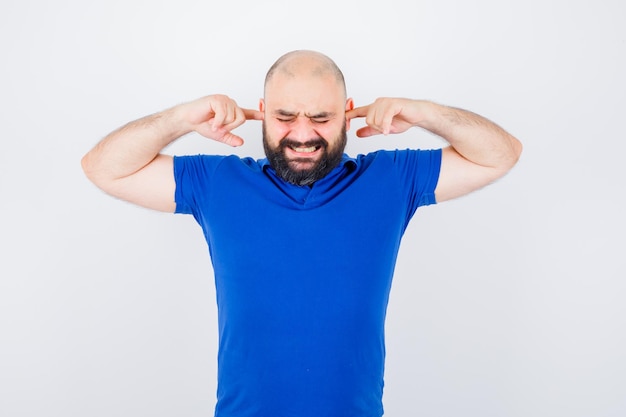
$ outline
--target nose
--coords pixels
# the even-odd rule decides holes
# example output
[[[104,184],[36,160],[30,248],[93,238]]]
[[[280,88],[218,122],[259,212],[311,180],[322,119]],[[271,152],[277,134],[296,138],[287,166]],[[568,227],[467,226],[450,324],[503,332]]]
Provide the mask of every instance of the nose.
[[[312,121],[307,117],[299,116],[293,123],[289,137],[294,140],[301,142],[305,142],[309,140],[319,138],[320,136],[315,130]]]

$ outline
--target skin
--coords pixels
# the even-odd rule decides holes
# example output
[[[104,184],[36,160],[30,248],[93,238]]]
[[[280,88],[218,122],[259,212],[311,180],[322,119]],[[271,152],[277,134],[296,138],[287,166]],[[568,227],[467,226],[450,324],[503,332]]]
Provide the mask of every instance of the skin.
[[[210,95],[131,122],[108,135],[82,158],[82,166],[87,177],[100,188],[112,196],[151,209],[168,212],[175,211],[174,192],[173,157],[159,153],[169,144],[186,134],[194,131],[208,138],[233,146],[241,146],[244,140],[231,131],[249,120],[264,120],[269,144],[274,147],[285,137],[303,143],[312,138],[323,137],[333,146],[344,122],[348,130],[352,119],[364,118],[367,125],[356,132],[358,137],[401,133],[413,127],[423,128],[445,139],[450,145],[443,150],[441,173],[435,193],[438,202],[458,197],[483,187],[503,176],[515,165],[522,151],[521,143],[500,127],[483,117],[470,112],[426,101],[403,98],[380,98],[368,105],[355,108],[352,99],[346,98],[344,85],[328,67],[328,57],[312,51],[299,51],[290,54],[279,66],[266,83],[265,96],[259,103],[259,110],[242,108],[232,99],[223,95]],[[295,167],[306,168],[319,159],[319,150],[298,147],[285,151]]]
[[[345,113],[354,107],[352,99],[346,99],[343,86],[330,71],[319,63],[326,58],[314,53],[302,53],[284,61],[282,65],[266,83],[265,90],[265,98],[260,100],[259,109],[265,116],[264,120],[269,146],[276,149],[282,139],[287,138],[304,145],[296,148],[286,148],[286,157],[294,162],[289,163],[292,169],[309,169],[320,159],[323,149],[307,148],[304,144],[308,141],[320,137],[329,142],[329,148],[338,147],[338,136],[344,124],[348,130],[350,122]]]
[[[385,135],[405,132],[412,127],[421,127],[445,139],[451,145],[443,149],[440,175],[435,193],[438,202],[456,198],[486,186],[506,174],[517,162],[522,150],[522,145],[518,140],[497,125],[481,116],[465,110],[449,107],[426,101],[397,98],[379,98],[372,104],[354,109],[346,113],[348,118],[365,117],[367,126],[357,130],[357,136],[366,137],[381,134]]]

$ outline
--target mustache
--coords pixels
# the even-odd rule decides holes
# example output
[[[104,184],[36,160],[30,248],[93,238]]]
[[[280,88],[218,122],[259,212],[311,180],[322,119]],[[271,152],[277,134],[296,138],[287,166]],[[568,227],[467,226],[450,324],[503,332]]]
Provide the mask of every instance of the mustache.
[[[279,143],[279,147],[282,149],[289,147],[291,148],[300,147],[305,147],[328,148],[328,142],[323,138],[319,137],[317,138],[311,139],[305,142],[296,141],[291,139],[287,138],[282,139]]]

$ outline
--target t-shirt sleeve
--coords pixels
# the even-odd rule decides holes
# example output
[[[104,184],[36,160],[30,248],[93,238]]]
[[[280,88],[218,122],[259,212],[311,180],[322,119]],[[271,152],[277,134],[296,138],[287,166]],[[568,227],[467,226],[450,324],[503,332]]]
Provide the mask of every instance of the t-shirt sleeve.
[[[214,172],[222,159],[221,157],[205,155],[196,155],[192,156],[174,156],[174,173],[176,188],[175,193],[176,213],[185,214],[197,214],[197,209],[203,200],[210,199],[211,183],[214,177]]]
[[[441,167],[442,149],[434,149],[432,150],[398,150],[391,152],[394,160],[394,165],[397,175],[396,179],[399,183],[402,190],[406,193],[405,197],[408,203],[407,210],[407,222],[413,215],[417,209],[421,206],[436,204],[435,191],[438,181]]]

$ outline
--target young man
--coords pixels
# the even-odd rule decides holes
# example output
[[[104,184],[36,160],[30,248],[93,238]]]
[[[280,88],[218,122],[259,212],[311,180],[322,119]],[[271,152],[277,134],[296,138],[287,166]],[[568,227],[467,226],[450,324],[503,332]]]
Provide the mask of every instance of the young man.
[[[458,197],[495,181],[514,166],[521,152],[521,143],[498,126],[476,114],[426,101],[386,97],[357,109],[347,96],[342,73],[331,59],[314,51],[293,51],[280,58],[267,73],[264,95],[257,110],[240,108],[231,98],[221,95],[207,96],[130,123],[107,136],[82,159],[85,174],[99,187],[111,195],[156,210],[192,214],[204,230],[216,278],[219,328],[218,397],[215,416],[343,416],[380,417],[383,412],[384,322],[393,271],[401,237],[417,207]],[[259,161],[231,156],[170,156],[159,153],[166,145],[192,131],[235,147],[244,141],[231,131],[248,120],[263,120],[263,142],[267,158]],[[451,145],[439,150],[380,151],[351,158],[344,154],[351,119],[364,117],[367,125],[356,132],[358,136],[399,133],[417,125],[443,138]]]

